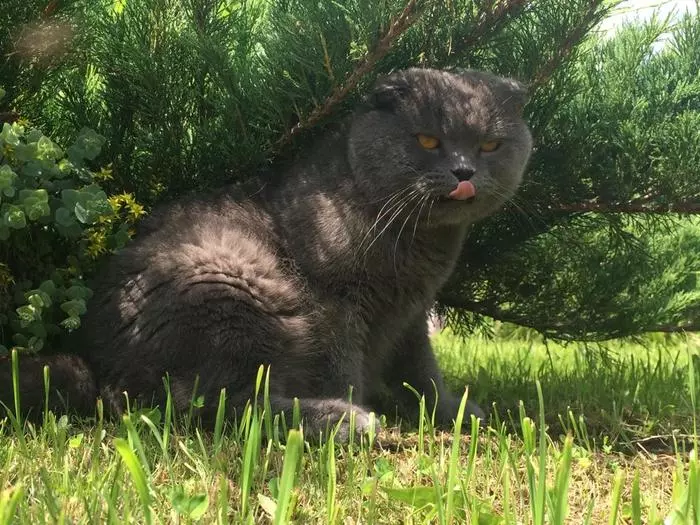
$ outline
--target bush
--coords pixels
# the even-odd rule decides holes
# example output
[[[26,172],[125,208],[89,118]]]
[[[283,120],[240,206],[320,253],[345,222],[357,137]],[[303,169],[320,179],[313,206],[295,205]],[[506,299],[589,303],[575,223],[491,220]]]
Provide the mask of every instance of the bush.
[[[22,122],[5,123],[0,134],[0,261],[0,322],[0,353],[7,352],[8,346],[30,351],[39,351],[49,339],[80,326],[80,316],[86,312],[86,301],[93,294],[83,279],[84,273],[94,267],[99,256],[121,247],[130,239],[133,222],[145,212],[130,194],[108,196],[98,183],[111,178],[111,171],[107,168],[92,172],[89,165],[100,152],[105,139],[90,129],[82,129],[73,144],[65,151],[38,130]]]

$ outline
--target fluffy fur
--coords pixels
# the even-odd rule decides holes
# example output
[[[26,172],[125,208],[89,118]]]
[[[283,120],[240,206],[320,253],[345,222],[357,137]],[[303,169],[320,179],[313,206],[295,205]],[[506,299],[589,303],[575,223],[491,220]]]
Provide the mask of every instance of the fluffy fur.
[[[433,402],[434,382],[438,390],[437,421],[448,424],[456,413],[458,398],[446,390],[427,337],[426,314],[455,265],[469,225],[497,210],[517,189],[531,150],[531,136],[520,115],[526,94],[518,82],[481,72],[454,73],[413,68],[382,78],[340,130],[321,137],[305,156],[250,195],[231,189],[166,205],[145,220],[136,239],[109,262],[94,284],[95,296],[70,349],[81,357],[23,358],[22,392],[30,402],[44,399],[36,393],[43,361],[56,366],[52,385],[71,404],[85,411],[99,391],[110,413],[124,410],[124,391],[134,400],[147,404],[163,403],[163,377],[167,372],[176,407],[188,408],[195,379],[199,375],[198,394],[204,395],[203,419],[213,419],[220,389],[226,387],[231,414],[251,398],[258,366],[271,365],[272,410],[291,411],[293,397],[299,398],[306,429],[311,435],[338,421],[352,407],[346,402],[350,385],[359,428],[368,424],[368,409],[413,417],[417,401],[402,384],[406,381]],[[467,202],[446,198],[461,180],[468,179],[476,186],[476,196]],[[11,402],[9,366],[0,371],[0,399]],[[438,137],[441,146],[430,151],[420,147],[416,134]],[[480,143],[497,140],[501,147],[490,153],[480,152]],[[475,403],[468,410],[483,418]]]

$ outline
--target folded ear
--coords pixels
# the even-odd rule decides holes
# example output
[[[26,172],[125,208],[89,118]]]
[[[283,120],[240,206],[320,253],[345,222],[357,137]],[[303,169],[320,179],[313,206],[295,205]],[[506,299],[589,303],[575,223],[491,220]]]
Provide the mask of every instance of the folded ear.
[[[401,73],[395,73],[390,75],[381,77],[377,80],[371,92],[366,98],[366,101],[372,108],[391,111],[396,108],[403,98],[407,96],[410,91],[410,86]]]
[[[526,85],[512,78],[499,76],[485,71],[469,70],[462,70],[461,74],[467,82],[477,82],[486,84],[501,104],[509,108],[516,113],[522,114],[523,109],[529,100],[528,89]]]
[[[529,93],[526,85],[511,78],[500,77],[500,85],[495,87],[495,91],[504,105],[511,106],[516,113],[522,114],[524,106],[529,102]]]

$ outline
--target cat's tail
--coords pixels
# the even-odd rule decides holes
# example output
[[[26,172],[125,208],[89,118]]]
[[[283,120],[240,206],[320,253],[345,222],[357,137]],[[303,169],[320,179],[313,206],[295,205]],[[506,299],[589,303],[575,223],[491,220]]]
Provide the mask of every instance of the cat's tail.
[[[59,354],[43,356],[24,356],[19,358],[19,395],[20,413],[23,418],[40,419],[46,407],[57,414],[74,413],[81,415],[93,415],[95,411],[95,404],[98,392],[94,375],[84,360],[75,355]],[[0,401],[14,413],[15,409],[15,400],[13,384],[12,362],[9,357],[0,358]],[[48,406],[47,403],[44,367],[49,366]],[[5,410],[0,404],[0,419],[5,415]]]

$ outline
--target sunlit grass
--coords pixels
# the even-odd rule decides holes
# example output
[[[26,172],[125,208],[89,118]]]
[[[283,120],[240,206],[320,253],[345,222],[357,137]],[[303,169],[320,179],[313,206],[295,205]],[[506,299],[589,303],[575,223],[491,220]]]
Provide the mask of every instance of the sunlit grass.
[[[700,518],[700,465],[694,451],[697,384],[692,355],[699,348],[691,339],[644,343],[650,347],[616,342],[608,355],[583,354],[582,348],[560,348],[522,339],[494,342],[474,338],[464,343],[446,334],[437,338],[438,353],[455,388],[468,382],[478,400],[495,399],[496,405],[489,428],[465,427],[461,410],[452,432],[437,432],[429,424],[430,407],[422,406],[424,417],[418,429],[383,428],[371,447],[368,439],[355,435],[350,445],[304,443],[303,431],[292,430],[286,441],[284,428],[297,426],[265,411],[267,404],[251,405],[238,422],[224,422],[223,410],[213,432],[204,432],[174,412],[170,404],[160,410],[130,412],[118,423],[101,420],[77,421],[47,413],[40,428],[14,418],[14,405],[0,424],[0,523],[250,523],[478,523],[483,524],[542,523],[697,523]],[[265,395],[273,378],[258,375],[258,390]],[[666,431],[662,438],[649,433]]]

